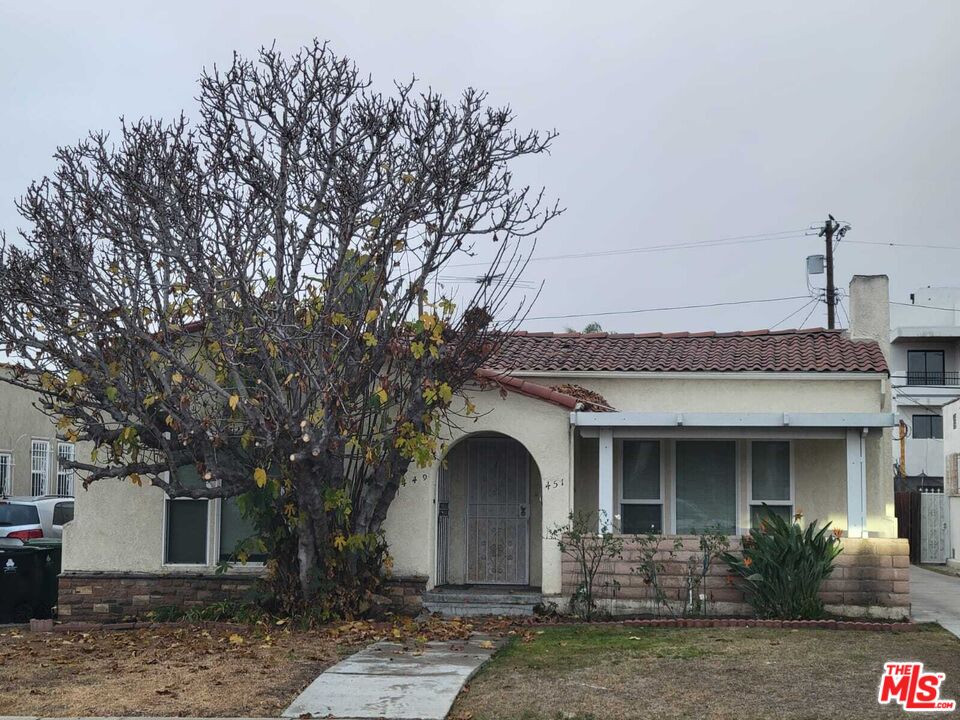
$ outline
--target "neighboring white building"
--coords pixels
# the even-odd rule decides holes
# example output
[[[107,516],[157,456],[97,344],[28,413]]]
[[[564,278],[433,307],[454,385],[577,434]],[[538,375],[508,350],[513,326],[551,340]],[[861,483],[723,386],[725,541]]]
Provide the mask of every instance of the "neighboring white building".
[[[35,407],[39,399],[35,393],[0,381],[0,496],[65,495],[73,495],[75,491],[75,471],[61,466],[60,460],[79,458],[85,460],[89,459],[89,447],[58,440],[56,428],[52,420]],[[12,371],[0,363],[0,373],[6,374]]]
[[[944,434],[946,419],[941,408],[960,397],[960,288],[938,288],[928,287],[911,292],[909,303],[891,303],[890,364],[893,405],[898,422],[902,421],[907,432],[902,451],[898,430],[894,428],[894,461],[898,468],[898,489],[911,489],[919,487],[941,487],[945,476],[944,453]],[[899,468],[902,456],[905,462],[903,468]]]
[[[960,418],[960,400],[956,400],[943,407],[944,433],[943,445],[945,470],[944,481],[944,492],[948,495],[949,529],[950,537],[947,552],[947,564],[956,567],[960,567],[960,530],[960,477]]]

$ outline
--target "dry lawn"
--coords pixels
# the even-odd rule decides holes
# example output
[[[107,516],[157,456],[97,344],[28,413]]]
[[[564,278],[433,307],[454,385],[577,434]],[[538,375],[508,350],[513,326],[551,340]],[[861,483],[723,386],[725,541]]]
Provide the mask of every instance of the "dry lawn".
[[[65,634],[7,631],[0,634],[0,707],[6,715],[90,716],[145,715],[172,716],[277,716],[297,693],[349,649],[328,635],[314,632],[285,632],[283,628],[258,629],[200,626]]]
[[[309,631],[291,630],[285,625],[233,626],[208,624],[186,626],[174,625],[132,630],[103,630],[81,633],[32,633],[14,629],[0,630],[0,715],[77,716],[113,716],[132,715],[226,717],[276,717],[321,671],[365,645],[382,638],[399,639],[415,643],[428,638],[446,639],[466,636],[474,628],[468,624],[434,621],[422,625],[407,620],[396,624],[355,622]]]
[[[577,626],[546,628],[505,648],[475,679],[459,699],[450,717],[457,720],[584,720],[676,718],[839,718],[843,719],[905,717],[899,706],[880,707],[876,698],[883,662],[891,660],[922,660],[928,669],[947,673],[941,697],[960,700],[960,640],[934,625],[911,633],[736,628],[710,629],[665,629]]]

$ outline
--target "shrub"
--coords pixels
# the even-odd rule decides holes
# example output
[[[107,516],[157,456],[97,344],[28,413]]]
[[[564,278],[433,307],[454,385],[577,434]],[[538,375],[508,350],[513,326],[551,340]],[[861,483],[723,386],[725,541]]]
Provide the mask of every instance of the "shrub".
[[[623,539],[614,533],[605,512],[601,511],[599,516],[592,513],[577,512],[568,514],[568,523],[553,527],[548,532],[548,537],[556,541],[562,554],[575,561],[579,571],[580,581],[571,598],[571,610],[583,620],[592,620],[596,609],[595,595],[597,575],[603,563],[622,557]],[[616,579],[604,581],[601,586],[616,593],[620,586]]]
[[[747,537],[743,538],[742,557],[725,552],[723,558],[735,576],[748,601],[758,616],[768,618],[795,619],[814,619],[824,616],[823,604],[818,595],[823,581],[832,573],[835,559],[842,549],[838,537],[829,531],[830,522],[818,529],[816,521],[805,527],[769,512],[764,518],[759,528],[752,529]]]

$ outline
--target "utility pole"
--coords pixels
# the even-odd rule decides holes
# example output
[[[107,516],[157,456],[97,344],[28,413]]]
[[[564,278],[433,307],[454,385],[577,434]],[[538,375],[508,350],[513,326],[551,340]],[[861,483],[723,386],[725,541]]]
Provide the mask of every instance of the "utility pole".
[[[835,329],[835,307],[836,303],[835,294],[834,275],[833,242],[834,235],[839,226],[831,214],[818,235],[824,237],[825,241],[826,280],[827,284],[826,289],[827,316],[829,329]]]

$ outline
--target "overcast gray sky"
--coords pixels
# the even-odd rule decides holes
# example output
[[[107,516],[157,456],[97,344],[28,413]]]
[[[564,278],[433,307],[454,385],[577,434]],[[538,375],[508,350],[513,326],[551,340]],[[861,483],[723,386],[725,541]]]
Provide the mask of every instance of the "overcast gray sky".
[[[538,238],[537,256],[550,256],[778,233],[777,239],[626,255],[533,262],[526,276],[547,284],[531,316],[550,316],[805,295],[804,256],[822,251],[822,241],[787,233],[821,221],[827,211],[853,224],[848,240],[960,246],[960,85],[960,3],[952,0],[897,2],[570,2],[521,0],[376,2],[319,0],[184,2],[56,2],[34,0],[0,5],[0,227],[12,232],[19,222],[12,202],[31,180],[51,171],[54,147],[74,142],[90,129],[116,130],[119,116],[171,116],[183,108],[191,114],[199,69],[276,40],[281,49],[293,50],[315,37],[326,39],[384,88],[392,79],[412,76],[451,95],[468,85],[491,91],[491,102],[512,104],[522,125],[560,131],[552,156],[522,169],[524,178],[544,186],[569,209]],[[960,284],[960,250],[896,248],[844,242],[837,252],[837,283],[845,286],[854,272],[890,274],[893,298],[905,300],[911,287]],[[748,329],[772,326],[805,303],[789,302],[598,317],[605,329],[622,331]],[[528,329],[580,328],[592,318],[528,320]],[[826,324],[821,305],[805,325]],[[798,326],[808,314],[803,310],[784,325]]]

